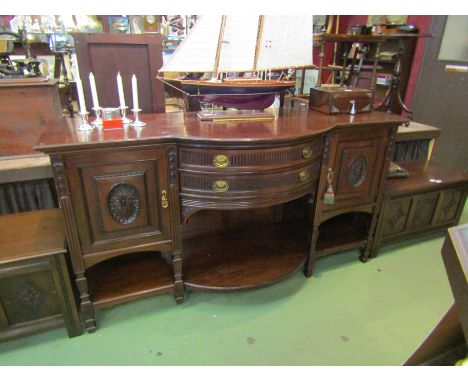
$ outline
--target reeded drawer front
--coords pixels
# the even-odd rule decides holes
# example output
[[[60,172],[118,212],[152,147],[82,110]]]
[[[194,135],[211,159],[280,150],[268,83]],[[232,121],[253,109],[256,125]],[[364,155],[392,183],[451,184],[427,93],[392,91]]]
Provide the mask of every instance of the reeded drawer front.
[[[248,149],[228,150],[212,148],[195,148],[185,147],[179,148],[180,166],[181,169],[196,169],[206,171],[228,171],[253,168],[261,170],[277,168],[305,163],[316,160],[321,156],[323,143],[323,139],[319,138],[301,144],[283,147],[264,149]]]
[[[201,195],[210,195],[214,197],[219,197],[263,195],[269,193],[282,192],[288,192],[296,188],[300,188],[310,184],[318,179],[320,163],[318,161],[310,165],[298,167],[286,170],[251,174],[235,174],[224,172],[217,173],[188,171],[180,170],[180,185],[182,194]]]

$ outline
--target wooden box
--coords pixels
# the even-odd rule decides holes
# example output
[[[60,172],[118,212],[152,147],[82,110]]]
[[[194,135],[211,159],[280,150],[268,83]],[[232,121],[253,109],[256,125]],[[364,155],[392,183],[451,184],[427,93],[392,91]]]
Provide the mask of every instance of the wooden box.
[[[65,259],[65,240],[63,220],[59,209],[48,209],[16,214],[0,216],[0,232],[2,232],[2,241],[0,245],[0,341],[26,335],[39,331],[65,325],[70,337],[78,336],[82,331]]]
[[[353,100],[355,104],[355,112],[357,113],[370,112],[372,107],[372,90],[348,87],[315,87],[310,89],[309,100],[309,109],[316,110],[328,114],[350,114]]]

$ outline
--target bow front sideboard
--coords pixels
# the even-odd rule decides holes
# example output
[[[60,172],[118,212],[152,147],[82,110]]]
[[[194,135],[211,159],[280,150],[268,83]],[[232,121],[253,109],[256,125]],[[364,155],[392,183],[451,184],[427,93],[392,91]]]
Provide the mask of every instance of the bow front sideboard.
[[[196,113],[147,114],[141,117],[148,125],[138,130],[131,128],[86,132],[76,131],[77,121],[68,118],[58,119],[48,124],[35,149],[50,154],[60,206],[63,212],[69,253],[80,298],[80,309],[87,331],[96,330],[95,310],[136,298],[163,293],[173,293],[178,304],[183,301],[185,290],[227,291],[244,290],[269,285],[303,268],[307,277],[312,275],[314,262],[319,257],[353,248],[361,248],[361,260],[366,261],[371,254],[377,217],[397,129],[406,120],[399,116],[376,112],[354,115],[331,116],[304,109],[284,109],[273,120],[210,122],[199,121]],[[331,190],[332,199],[323,196]]]

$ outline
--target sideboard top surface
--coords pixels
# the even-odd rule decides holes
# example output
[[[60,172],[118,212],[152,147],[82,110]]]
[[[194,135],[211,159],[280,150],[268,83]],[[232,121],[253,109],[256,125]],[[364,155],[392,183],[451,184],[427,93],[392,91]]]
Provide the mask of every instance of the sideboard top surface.
[[[72,151],[84,145],[106,147],[126,146],[134,144],[148,144],[166,141],[201,142],[231,144],[249,144],[285,142],[298,140],[322,134],[336,127],[390,124],[394,125],[406,122],[405,117],[379,112],[364,113],[352,116],[348,115],[328,115],[306,109],[283,109],[273,120],[253,121],[236,121],[222,122],[200,121],[196,112],[156,114],[146,114],[140,118],[148,124],[138,133],[134,128],[108,130],[100,131],[96,129],[90,132],[82,132],[75,129],[79,122],[77,119],[63,118],[51,121],[46,127],[35,149],[46,152],[55,152]]]

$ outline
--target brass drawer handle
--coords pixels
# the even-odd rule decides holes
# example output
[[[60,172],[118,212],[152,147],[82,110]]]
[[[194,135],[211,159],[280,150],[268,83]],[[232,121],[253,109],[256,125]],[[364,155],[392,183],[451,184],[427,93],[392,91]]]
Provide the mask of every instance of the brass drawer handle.
[[[227,181],[225,180],[217,180],[213,182],[213,190],[216,192],[225,192],[229,190],[229,185]]]
[[[218,154],[220,155],[216,155],[213,160],[213,165],[218,168],[225,168],[229,166],[230,164],[230,162],[227,156],[222,154]]]
[[[303,148],[302,153],[303,154],[303,158],[307,159],[311,158],[313,154],[313,149],[309,146],[307,146]]]
[[[168,206],[167,192],[166,190],[162,190],[161,195],[162,195],[161,198],[161,203],[163,208],[167,208]]]
[[[310,178],[310,174],[308,170],[301,170],[299,174],[299,178],[301,182],[305,182]]]

